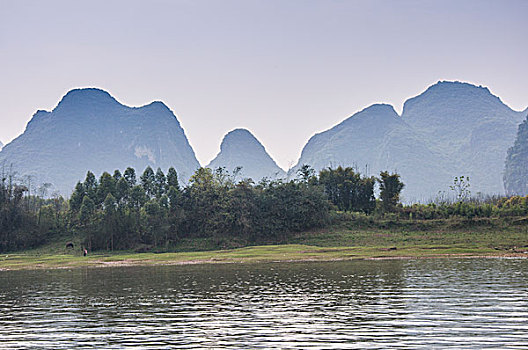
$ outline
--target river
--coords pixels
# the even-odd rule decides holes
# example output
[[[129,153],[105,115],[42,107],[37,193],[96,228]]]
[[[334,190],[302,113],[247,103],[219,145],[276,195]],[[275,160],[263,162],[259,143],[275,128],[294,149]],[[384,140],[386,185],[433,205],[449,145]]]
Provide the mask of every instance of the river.
[[[155,349],[220,349],[377,349],[381,348],[424,349],[438,348],[477,349],[488,348],[513,349],[528,348],[528,260],[508,258],[447,259],[243,264],[216,264],[146,267],[124,267],[0,272],[0,349],[95,349],[130,348]]]

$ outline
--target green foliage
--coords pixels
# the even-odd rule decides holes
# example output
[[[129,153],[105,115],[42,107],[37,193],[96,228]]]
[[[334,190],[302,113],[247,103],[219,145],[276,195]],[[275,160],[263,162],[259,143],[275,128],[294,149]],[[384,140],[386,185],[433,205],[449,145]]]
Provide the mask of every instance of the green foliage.
[[[400,174],[390,174],[386,171],[380,172],[380,177],[378,180],[380,188],[380,193],[381,205],[383,212],[392,212],[396,210],[396,206],[399,202],[399,197],[404,185],[400,180]]]
[[[157,191],[156,189],[156,185],[155,181],[156,181],[154,172],[150,166],[147,166],[140,178],[141,182],[141,184],[148,198],[150,198],[154,197]]]
[[[374,194],[375,179],[372,177],[362,177],[351,168],[349,167],[344,168],[340,166],[335,169],[328,168],[321,170],[319,174],[319,182],[323,187],[326,194],[332,203],[341,211],[349,211],[371,213],[375,208],[376,204]]]
[[[303,164],[297,172],[298,176],[302,182],[308,183],[311,180],[315,177],[315,170],[311,167],[309,165]]]
[[[167,178],[167,184],[168,188],[173,187],[177,190],[179,190],[180,189],[177,172],[176,171],[173,167],[171,167],[168,169]]]
[[[180,190],[177,173],[172,167],[166,177],[159,168],[155,173],[148,167],[141,176],[141,185],[131,186],[134,171],[128,168],[122,177],[113,177],[104,172],[98,182],[89,174],[89,186],[96,191],[95,201],[89,196],[84,183],[78,184],[70,202],[73,208],[71,213],[79,212],[71,223],[74,230],[83,234],[85,238],[84,244],[91,249],[128,249],[136,247],[166,247],[176,243],[181,239],[214,238],[218,243],[238,237],[245,241],[252,241],[267,237],[278,237],[288,233],[324,226],[329,221],[330,205],[323,190],[317,185],[313,175],[311,181],[271,182],[255,186],[251,180],[235,181],[236,174],[230,174],[222,168],[214,170],[203,168],[198,169],[190,180],[189,186]]]
[[[77,212],[80,210],[82,203],[84,197],[86,193],[83,183],[79,182],[78,182],[70,198],[70,208],[73,212]]]
[[[155,173],[148,167],[141,177],[141,184],[137,184],[134,169],[128,168],[122,176],[118,170],[112,174],[104,172],[97,181],[93,173],[88,172],[85,181],[77,183],[69,201],[57,197],[46,199],[29,195],[29,188],[16,183],[14,176],[3,175],[0,185],[0,252],[33,247],[44,243],[58,234],[81,243],[90,250],[113,250],[134,249],[147,250],[170,249],[182,242],[207,241],[219,247],[229,247],[260,242],[286,242],[293,233],[326,227],[332,222],[352,223],[357,226],[374,228],[397,225],[401,222],[432,222],[436,220],[464,220],[470,224],[493,218],[523,222],[528,214],[528,197],[515,196],[506,198],[489,197],[469,198],[452,203],[445,201],[438,203],[405,205],[399,204],[399,193],[403,187],[398,174],[381,173],[378,181],[380,185],[380,198],[377,202],[374,196],[375,178],[362,176],[349,168],[324,169],[317,176],[309,166],[301,168],[299,179],[286,182],[265,180],[255,185],[251,179],[236,181],[236,172],[230,173],[222,168],[217,169],[199,168],[191,178],[188,187],[180,188],[176,171],[172,167],[165,176],[160,168]],[[463,193],[466,179],[461,177],[456,181]]]
[[[135,169],[128,167],[125,171],[123,176],[125,179],[127,183],[129,188],[131,188],[137,184]]]
[[[97,198],[99,203],[102,203],[110,193],[113,197],[116,191],[116,182],[115,178],[111,176],[108,172],[104,172],[101,176],[99,182],[99,184],[97,188]]]
[[[158,168],[155,175],[154,185],[155,189],[155,196],[158,200],[159,199],[166,193],[167,189],[167,179],[161,168]]]
[[[82,224],[87,225],[92,219],[95,212],[95,204],[93,200],[87,195],[86,194],[83,198],[82,204],[79,213],[79,219],[81,223]]]
[[[12,250],[33,248],[44,243],[49,239],[49,237],[63,228],[65,220],[64,209],[66,205],[62,197],[56,197],[48,199],[43,199],[30,194],[30,188],[17,182],[16,178],[13,172],[6,173],[4,168],[0,172],[0,252],[4,252]]]

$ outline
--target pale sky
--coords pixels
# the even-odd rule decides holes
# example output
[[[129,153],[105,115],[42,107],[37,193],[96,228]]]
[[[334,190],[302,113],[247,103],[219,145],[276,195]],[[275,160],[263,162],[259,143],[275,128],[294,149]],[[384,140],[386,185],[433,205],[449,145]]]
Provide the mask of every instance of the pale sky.
[[[66,92],[75,87],[101,87],[127,106],[138,106],[161,99],[177,116],[201,164],[205,165],[217,154],[222,137],[230,130],[240,127],[248,128],[262,143],[281,167],[287,168],[296,162],[304,145],[313,134],[328,129],[364,107],[377,102],[391,103],[400,113],[404,100],[420,93],[439,80],[458,80],[486,86],[514,110],[524,110],[528,105],[528,1],[499,0],[495,1],[386,1],[240,0],[138,1],[124,0],[48,1],[0,0],[0,141],[7,143],[22,133],[34,112],[39,109],[51,110]]]

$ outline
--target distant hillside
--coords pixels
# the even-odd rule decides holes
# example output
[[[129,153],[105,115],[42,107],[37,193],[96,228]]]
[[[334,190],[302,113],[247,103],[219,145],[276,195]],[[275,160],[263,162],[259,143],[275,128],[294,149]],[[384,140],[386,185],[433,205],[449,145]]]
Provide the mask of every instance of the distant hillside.
[[[505,164],[504,177],[504,186],[507,193],[513,195],[520,195],[524,196],[528,195],[528,115],[523,123],[519,125],[516,139],[512,147],[508,151]]]
[[[4,145],[0,140],[0,151],[1,151]]]
[[[469,176],[473,195],[479,192],[491,194],[504,193],[504,185],[512,172],[512,165],[503,172],[508,148],[514,144],[517,128],[528,112],[515,112],[486,88],[458,82],[438,82],[419,95],[405,101],[401,118],[389,104],[375,104],[353,115],[331,129],[314,135],[304,147],[297,165],[289,171],[292,178],[300,165],[307,164],[318,170],[327,167],[352,166],[365,175],[378,175],[381,170],[397,171],[406,184],[402,197],[407,201],[430,200],[441,191],[448,191],[455,176]],[[51,112],[37,110],[24,133],[0,150],[0,165],[12,167],[19,175],[31,175],[34,183],[50,182],[64,194],[69,194],[76,182],[84,178],[87,170],[91,170],[98,175],[102,172],[134,166],[139,173],[148,165],[165,170],[172,165],[176,168],[182,181],[186,181],[200,165],[175,115],[161,102],[155,102],[139,108],[124,106],[102,89],[78,89],[68,92]],[[286,175],[269,155],[262,144],[248,130],[236,129],[224,136],[219,155],[207,166],[213,168],[224,167],[231,172],[237,167],[242,167],[240,177],[250,177],[258,182],[262,177],[279,178]],[[508,155],[510,163],[515,164],[516,151]],[[522,178],[514,181],[526,181]]]
[[[165,172],[171,165],[176,168],[182,180],[188,179],[199,165],[194,153],[175,115],[161,102],[155,102],[139,108],[124,106],[103,90],[88,88],[69,91],[51,112],[37,111],[27,126],[25,132],[3,148],[0,154],[0,164],[12,165],[19,175],[31,175],[37,183],[49,182],[64,194],[69,194],[77,181],[83,179],[87,171],[91,170],[97,175],[104,171],[123,170],[130,165],[140,172],[148,165],[154,168],[161,167]]]
[[[243,178],[252,178],[256,183],[265,177],[272,179],[283,177],[285,173],[275,162],[269,155],[262,144],[246,129],[235,129],[224,136],[221,145],[221,149],[217,156],[206,166],[213,169],[224,166],[227,171],[231,172],[237,167],[242,167],[241,171],[239,176]]]
[[[503,178],[504,160],[508,149],[513,143],[519,123],[523,121],[523,114],[512,110],[486,88],[458,82],[439,82],[418,96],[410,99],[405,102],[402,115],[403,120],[410,125],[427,139],[432,148],[449,158],[452,162],[449,169],[452,176],[465,175],[470,177],[471,189],[473,193],[479,192],[495,194],[504,193]]]
[[[434,178],[443,185],[447,186],[451,180],[449,174],[441,165],[449,162],[430,149],[425,139],[418,134],[399,117],[392,106],[384,104],[375,104],[355,114],[338,125],[328,130],[313,136],[303,149],[300,160],[294,170],[304,164],[308,164],[318,170],[328,167],[335,167],[340,165],[356,167],[358,171],[364,174],[377,176],[381,170],[395,171],[401,174],[407,186],[404,191],[406,198],[416,200],[427,199],[438,191],[431,191],[431,178]]]
[[[318,170],[330,166],[355,166],[360,172],[375,175],[385,169],[399,172],[406,184],[403,194],[406,200],[427,200],[437,195],[439,191],[448,191],[454,177],[464,175],[470,177],[471,189],[474,194],[478,192],[495,194],[504,192],[502,177],[507,148],[513,143],[517,126],[522,119],[522,113],[513,111],[485,88],[458,82],[440,82],[428,88],[424,93],[405,102],[401,118],[390,105],[374,105],[352,116],[333,128],[313,136],[304,147],[301,157],[294,170],[303,164],[309,164]]]

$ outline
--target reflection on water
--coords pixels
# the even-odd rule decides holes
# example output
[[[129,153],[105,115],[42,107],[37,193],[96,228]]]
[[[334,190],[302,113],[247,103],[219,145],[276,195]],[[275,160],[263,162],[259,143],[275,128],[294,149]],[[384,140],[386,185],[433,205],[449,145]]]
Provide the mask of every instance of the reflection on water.
[[[0,347],[8,349],[27,348],[153,348],[274,348],[291,349],[320,348],[328,349],[369,348],[528,348],[528,259],[441,259],[436,260],[383,261],[358,261],[317,263],[201,265],[184,266],[140,267],[41,271],[14,271],[0,272]]]

